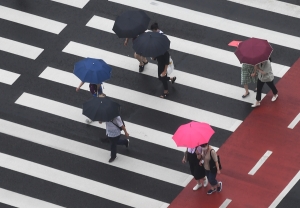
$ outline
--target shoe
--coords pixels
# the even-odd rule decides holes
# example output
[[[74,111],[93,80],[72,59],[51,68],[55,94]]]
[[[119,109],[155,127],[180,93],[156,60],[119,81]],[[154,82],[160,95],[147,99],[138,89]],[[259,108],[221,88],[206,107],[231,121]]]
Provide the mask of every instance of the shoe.
[[[195,187],[192,189],[195,191],[199,189],[201,186],[202,188],[202,183],[198,184],[198,182]]]
[[[257,92],[257,89],[254,89],[254,92]]]
[[[125,144],[126,148],[129,148],[129,142],[130,142],[128,138],[127,140],[127,144]]]
[[[219,185],[221,186],[217,187],[217,191],[220,192],[221,192],[222,188],[222,182],[219,182]]]
[[[89,124],[93,121],[90,119],[86,119],[86,123]]]
[[[271,100],[272,102],[276,101],[277,97],[278,99],[278,94],[277,94],[273,96]]]
[[[143,66],[139,66],[139,72],[143,72],[144,68],[144,64]]]
[[[113,162],[117,157],[113,158],[111,158],[109,159],[109,163]]]
[[[173,77],[172,81],[171,79],[172,84],[174,84],[176,80],[176,77]]]
[[[203,185],[205,188],[208,184],[208,182],[207,178],[206,178],[203,183]]]
[[[260,106],[260,102],[256,103],[254,103],[254,104],[250,106],[254,108],[256,108],[254,107]]]
[[[213,189],[211,189],[206,193],[210,195],[211,194],[215,192],[217,190],[215,189],[211,190]]]
[[[247,94],[242,96],[242,98],[246,98],[250,93],[249,91]]]
[[[148,60],[147,62],[143,62],[145,66],[147,63],[148,65]]]

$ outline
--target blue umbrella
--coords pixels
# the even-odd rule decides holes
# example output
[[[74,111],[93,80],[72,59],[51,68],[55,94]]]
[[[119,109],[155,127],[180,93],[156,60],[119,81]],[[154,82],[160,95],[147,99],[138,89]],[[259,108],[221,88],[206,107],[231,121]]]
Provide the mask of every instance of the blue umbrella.
[[[96,84],[102,83],[104,81],[109,79],[111,75],[112,70],[110,66],[102,60],[100,59],[86,58],[82,60],[76,63],[75,63],[73,72],[82,82],[86,82]]]

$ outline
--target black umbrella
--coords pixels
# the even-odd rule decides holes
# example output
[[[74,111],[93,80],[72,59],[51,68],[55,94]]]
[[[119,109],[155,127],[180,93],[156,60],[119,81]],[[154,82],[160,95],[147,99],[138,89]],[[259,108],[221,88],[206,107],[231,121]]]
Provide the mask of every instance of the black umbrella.
[[[83,110],[82,114],[86,116],[92,120],[93,121],[101,121],[105,122],[110,121],[116,117],[120,115],[120,105],[107,97],[94,97],[83,103]]]
[[[134,38],[146,31],[148,27],[150,20],[150,19],[144,11],[140,10],[135,10],[133,11],[127,11],[123,13],[117,17],[113,27],[113,31],[116,33],[119,38]]]
[[[170,40],[164,35],[157,32],[146,32],[139,36],[138,37],[138,38],[133,41],[133,48],[136,53],[145,57],[156,57],[164,54],[170,47]]]

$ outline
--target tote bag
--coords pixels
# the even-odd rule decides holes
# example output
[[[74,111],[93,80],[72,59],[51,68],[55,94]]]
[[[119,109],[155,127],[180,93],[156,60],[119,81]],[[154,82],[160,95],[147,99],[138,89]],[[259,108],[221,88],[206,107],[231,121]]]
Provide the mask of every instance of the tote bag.
[[[171,55],[169,59],[169,64],[167,70],[167,74],[170,75],[174,70],[174,63],[171,57]]]

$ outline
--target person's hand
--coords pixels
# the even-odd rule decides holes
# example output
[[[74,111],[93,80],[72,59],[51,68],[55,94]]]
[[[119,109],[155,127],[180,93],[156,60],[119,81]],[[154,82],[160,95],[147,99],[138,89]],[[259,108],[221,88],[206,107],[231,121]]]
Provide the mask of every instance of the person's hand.
[[[127,38],[124,42],[124,46],[127,46],[128,42]]]
[[[252,73],[251,76],[254,77],[255,75],[255,73]]]
[[[80,89],[78,86],[76,89],[76,91],[77,93]]]
[[[125,132],[125,135],[128,139],[129,137],[129,136],[128,132]]]
[[[99,121],[100,124],[102,124],[102,121]]]
[[[201,160],[199,163],[200,167],[201,166],[203,165]]]
[[[219,170],[216,172],[219,174],[221,174],[221,171]]]
[[[185,164],[186,162],[185,156],[182,160],[182,163]]]
[[[165,72],[161,73],[162,74],[159,76],[164,77],[168,74],[167,73],[163,73]]]

